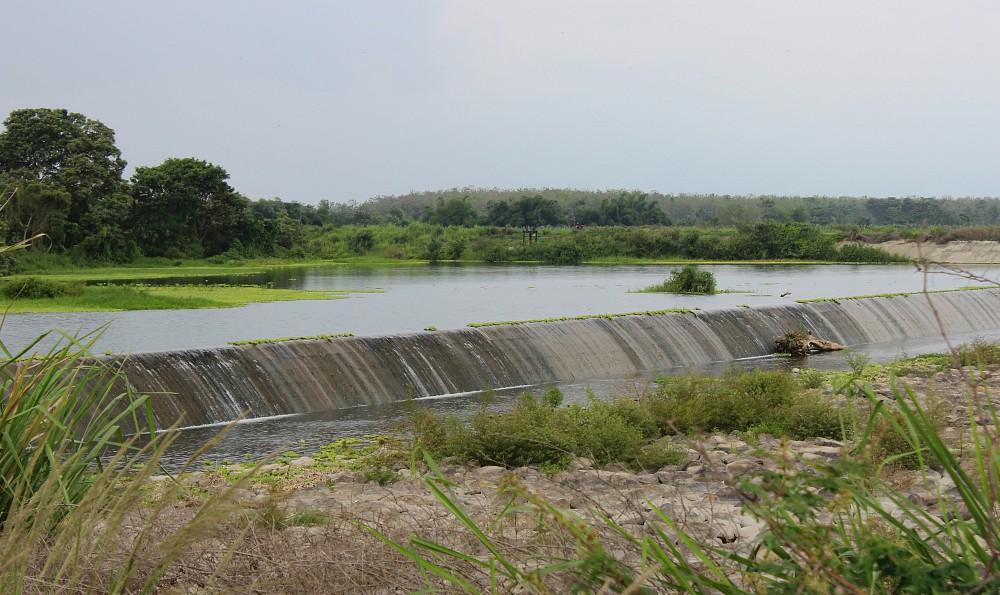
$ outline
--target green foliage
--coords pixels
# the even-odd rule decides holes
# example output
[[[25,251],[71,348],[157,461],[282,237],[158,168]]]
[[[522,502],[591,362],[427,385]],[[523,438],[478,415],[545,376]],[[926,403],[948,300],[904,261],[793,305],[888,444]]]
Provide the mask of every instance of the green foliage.
[[[348,240],[348,247],[351,252],[356,255],[363,255],[372,251],[375,245],[375,239],[373,233],[367,229],[363,229],[352,235]]]
[[[698,541],[664,511],[648,503],[656,522],[647,522],[641,534],[603,519],[624,543],[614,541],[614,557],[605,549],[611,547],[598,531],[533,493],[513,477],[503,483],[511,503],[500,512],[498,523],[511,511],[530,513],[549,543],[570,544],[557,554],[534,548],[529,555],[505,554],[467,513],[452,487],[429,454],[424,458],[431,471],[426,480],[428,487],[473,538],[476,555],[445,547],[417,535],[405,545],[378,535],[416,565],[428,577],[434,577],[469,593],[477,590],[473,574],[487,572],[494,591],[550,592],[568,588],[606,592],[761,593],[992,593],[1000,589],[1000,579],[994,569],[1000,547],[1000,519],[996,514],[1000,473],[996,431],[1000,421],[992,408],[980,407],[969,422],[975,448],[971,461],[963,461],[942,440],[937,414],[922,407],[909,391],[894,388],[890,403],[875,397],[869,386],[864,392],[869,409],[855,448],[869,452],[888,439],[901,446],[881,462],[846,455],[824,463],[804,464],[789,452],[775,452],[771,463],[740,483],[745,512],[755,516],[763,528],[759,537],[746,548],[729,549]],[[920,482],[932,462],[953,486],[954,495],[939,495],[933,511],[884,479],[877,465],[893,465],[905,460]],[[753,393],[775,382],[763,378],[744,378],[735,384]],[[933,493],[941,484],[926,480],[924,487]]]
[[[824,376],[822,372],[812,368],[805,368],[798,371],[798,378],[800,382],[805,389],[817,389],[824,385]]]
[[[573,265],[580,264],[584,258],[584,250],[571,238],[562,238],[542,243],[540,249],[541,261],[547,264],[564,265]]]
[[[80,296],[84,290],[83,283],[78,281],[64,282],[41,278],[31,277],[12,279],[0,285],[0,296],[9,300],[22,299],[50,299],[65,296]]]
[[[185,158],[181,159],[167,159],[157,167],[138,167],[131,180],[131,189],[134,202],[130,227],[144,254],[148,256],[158,256],[172,254],[183,256],[210,256],[226,252],[237,238],[243,236],[251,245],[254,238],[246,237],[251,225],[249,202],[234,191],[227,182],[229,175],[223,168],[197,159]]]
[[[121,390],[128,385],[122,381],[113,363],[105,363],[95,360],[89,350],[97,336],[78,338],[63,335],[49,351],[41,355],[29,355],[45,337],[40,338],[19,353],[11,353],[0,343],[4,358],[0,363],[0,394],[4,395],[0,410],[0,526],[12,511],[23,505],[50,484],[52,473],[57,472],[61,510],[52,520],[58,520],[86,495],[93,479],[92,471],[101,469],[101,456],[110,448],[123,447],[124,441],[121,425],[127,421],[142,429],[146,399]]]
[[[420,217],[423,222],[447,226],[456,226],[471,227],[476,224],[477,217],[475,209],[468,203],[468,197],[452,198],[446,201],[443,197],[439,197],[434,208],[428,206]]]
[[[293,337],[260,339],[233,341],[227,343],[231,345],[254,345],[280,343],[293,341],[310,340],[328,340],[336,338],[349,337],[353,337],[354,333],[341,333],[320,335]]]
[[[971,343],[959,345],[955,350],[954,355],[957,365],[964,366],[971,366],[979,368],[991,367],[1000,365],[1000,344],[994,342],[990,342],[980,337],[975,337]]]
[[[478,323],[471,323],[466,326],[475,328],[480,327],[524,324],[542,322],[551,322],[573,320],[604,319],[613,319],[618,317],[631,316],[674,314],[690,314],[692,311],[688,309],[664,309],[666,310],[641,311],[625,313],[608,314],[583,315],[572,317],[560,317],[541,319],[533,319],[514,321],[501,321]]]
[[[657,381],[661,388],[645,403],[665,432],[670,427],[684,433],[697,431],[744,432],[762,432],[799,438],[823,436],[834,438],[842,437],[841,418],[833,402],[801,390],[794,376],[787,372],[758,370],[750,371],[732,370],[722,378],[702,375],[662,376]]]
[[[114,142],[114,131],[100,122],[63,109],[34,108],[13,110],[4,122],[5,129],[0,135],[0,173],[13,182],[38,182],[45,186],[44,192],[54,199],[54,192],[62,191],[70,195],[69,211],[66,215],[66,243],[75,245],[86,237],[101,231],[90,216],[97,202],[124,191],[121,176],[126,164]],[[37,191],[29,184],[24,190],[30,193]],[[119,211],[117,215],[120,219],[124,213]]]
[[[554,388],[545,394],[540,402],[528,393],[523,394],[511,411],[498,413],[482,411],[476,414],[467,427],[453,418],[442,418],[423,408],[415,408],[410,417],[415,449],[428,451],[439,457],[452,457],[462,461],[511,467],[538,466],[553,471],[564,469],[573,458],[579,456],[589,457],[598,465],[620,462],[639,468],[654,470],[668,464],[675,464],[683,460],[683,456],[671,442],[664,440],[653,418],[635,402],[628,400],[610,402],[593,399],[585,406],[575,404],[562,408],[562,392]]]
[[[565,218],[563,210],[556,200],[544,198],[540,195],[529,196],[523,195],[517,198],[504,201],[492,201],[487,204],[484,219],[484,224],[501,227],[550,226],[563,224]]]
[[[702,271],[695,265],[686,265],[682,268],[672,270],[669,279],[660,284],[646,288],[641,292],[658,293],[680,293],[703,294],[714,294],[716,290],[716,283],[714,275],[711,271]]]

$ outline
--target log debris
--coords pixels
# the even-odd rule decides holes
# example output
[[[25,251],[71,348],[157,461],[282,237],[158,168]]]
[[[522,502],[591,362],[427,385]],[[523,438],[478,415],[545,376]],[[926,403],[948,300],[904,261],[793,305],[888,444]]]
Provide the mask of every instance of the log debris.
[[[844,346],[834,342],[817,338],[807,331],[794,331],[775,339],[776,346],[775,353],[785,353],[797,356],[806,355],[810,353],[836,351],[844,349]]]

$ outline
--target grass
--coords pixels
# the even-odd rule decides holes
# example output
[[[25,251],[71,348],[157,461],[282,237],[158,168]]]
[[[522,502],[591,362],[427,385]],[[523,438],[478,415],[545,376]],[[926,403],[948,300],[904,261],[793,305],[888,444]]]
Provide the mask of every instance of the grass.
[[[332,291],[304,291],[251,286],[209,285],[144,286],[133,285],[101,285],[97,286],[84,286],[81,295],[65,295],[52,298],[30,299],[17,299],[11,306],[10,313],[77,312],[219,308],[241,307],[247,304],[282,301],[342,299],[346,292]]]
[[[532,319],[512,321],[499,321],[493,322],[471,323],[466,326],[475,328],[480,327],[514,325],[542,322],[553,322],[575,320],[604,319],[613,319],[619,317],[631,316],[660,315],[674,313],[690,314],[694,312],[690,309],[678,308],[674,309],[669,309],[646,311],[641,311],[612,314],[604,314],[584,315],[572,317],[559,317],[539,319]]]
[[[349,337],[353,337],[354,333],[346,333],[331,334],[294,337],[255,339],[249,340],[231,341],[227,344],[234,345],[254,345],[280,343],[293,341],[310,340],[328,340],[336,338]]]
[[[392,435],[340,440],[319,451],[315,469],[280,469],[265,475],[253,463],[236,473],[224,462],[216,471],[156,479],[156,452],[145,466],[123,460],[87,477],[87,488],[73,506],[63,506],[58,482],[74,475],[57,466],[34,496],[17,504],[0,534],[0,588],[5,592],[155,592],[167,590],[232,591],[303,591],[389,588],[479,592],[680,592],[701,593],[790,592],[900,593],[907,592],[993,592],[998,588],[995,557],[1000,548],[1000,523],[994,514],[1000,464],[992,434],[998,421],[989,408],[972,409],[968,458],[961,460],[940,440],[935,413],[900,386],[886,403],[864,386],[863,377],[910,366],[1000,363],[1000,347],[976,340],[939,359],[914,358],[882,368],[859,360],[850,373],[858,382],[845,398],[865,410],[849,443],[859,453],[877,451],[886,437],[895,439],[880,459],[853,456],[807,466],[779,447],[772,464],[737,486],[746,508],[764,527],[759,539],[737,550],[699,537],[669,509],[638,501],[646,522],[627,525],[609,516],[573,511],[539,493],[536,480],[521,480],[518,473],[505,474],[495,486],[494,514],[470,513],[468,486],[456,485],[438,460],[536,466],[549,473],[565,469],[567,457],[586,456],[599,465],[622,463],[647,471],[684,462],[686,437],[674,437],[681,414],[665,415],[667,403],[682,403],[681,411],[710,406],[719,419],[740,419],[739,428],[775,428],[776,419],[754,420],[750,414],[796,410],[798,393],[821,400],[813,390],[834,380],[829,374],[731,371],[720,379],[686,376],[638,398],[564,406],[559,391],[523,398],[509,412],[481,413],[468,427],[415,406],[413,442]],[[411,466],[440,505],[431,524],[406,525],[376,506],[371,514],[307,505],[287,508],[280,493],[235,508],[231,501],[246,488],[322,494],[333,469],[355,472],[372,484],[399,480],[398,469]],[[955,487],[955,500],[941,499],[941,512],[929,513],[878,471],[898,463],[948,477]],[[408,511],[414,504],[409,485],[378,506],[397,498]],[[368,506],[358,486],[352,483],[341,492],[359,497],[354,507]],[[289,451],[272,459],[285,465],[300,455]],[[691,435],[720,422],[686,425]],[[30,391],[54,383],[19,384]],[[729,396],[734,400],[709,406],[712,400]],[[360,517],[368,533],[357,532]],[[57,531],[38,530],[52,522]]]
[[[841,301],[866,299],[880,297],[885,298],[906,297],[921,296],[928,294],[962,291],[989,289],[994,286],[967,286],[953,289],[931,290],[912,292],[903,292],[863,295],[835,298],[814,298],[810,299],[796,300],[797,303],[833,302],[838,303]]]
[[[545,593],[557,591],[728,593],[915,593],[996,592],[1000,587],[1000,520],[995,513],[1000,497],[1000,455],[997,450],[999,418],[979,383],[970,384],[969,426],[975,448],[964,461],[942,439],[936,413],[922,405],[908,389],[895,385],[888,401],[877,396],[859,377],[869,371],[861,360],[850,372],[858,382],[844,394],[869,413],[858,418],[859,431],[850,443],[854,452],[878,454],[874,457],[841,456],[831,461],[805,466],[785,446],[773,454],[773,464],[738,484],[745,510],[763,524],[760,536],[746,547],[728,549],[697,538],[666,511],[647,501],[649,516],[643,529],[620,525],[605,515],[594,526],[543,498],[526,485],[515,480],[506,489],[518,506],[503,508],[489,526],[503,525],[515,513],[535,518],[545,543],[526,551],[503,547],[504,539],[470,514],[453,484],[435,462],[434,449],[427,449],[423,460],[430,470],[424,484],[465,531],[467,539],[463,546],[417,536],[402,543],[371,528],[371,532],[408,559],[424,578],[425,589]],[[695,401],[708,401],[738,390],[759,408],[779,409],[796,390],[783,372],[734,376],[724,391],[690,391]],[[955,486],[948,497],[928,483],[933,507],[891,484],[879,470],[901,463],[917,471],[917,478],[940,474]],[[950,357],[953,363],[992,361],[1000,352],[997,346],[979,342]],[[735,408],[719,405],[720,419],[741,418],[748,408]],[[695,378],[682,381],[688,385],[705,381]],[[538,449],[529,441],[524,448]]]

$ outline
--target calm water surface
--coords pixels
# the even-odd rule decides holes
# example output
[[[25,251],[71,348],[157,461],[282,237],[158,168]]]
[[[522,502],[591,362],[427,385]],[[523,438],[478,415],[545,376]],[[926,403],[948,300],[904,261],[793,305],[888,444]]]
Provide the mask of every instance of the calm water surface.
[[[722,265],[701,267],[716,274],[718,288],[740,292],[703,296],[647,294],[633,292],[665,280],[673,265],[552,267],[544,266],[440,266],[359,267],[337,266],[281,268],[262,275],[202,279],[208,283],[250,283],[302,289],[381,290],[377,293],[355,293],[343,300],[264,303],[233,309],[13,315],[7,319],[0,336],[9,348],[22,347],[43,332],[55,328],[70,332],[87,332],[108,325],[95,347],[99,351],[130,352],[220,346],[229,341],[350,332],[360,335],[412,332],[432,326],[442,329],[461,327],[474,322],[516,320],[677,308],[715,309],[783,303],[789,300],[956,288],[973,284],[964,279],[942,274],[923,275],[912,266],[830,265]],[[339,437],[388,432],[406,426],[407,403],[385,405],[241,423],[232,428],[210,452],[209,458],[236,462],[290,449],[307,454]],[[568,402],[585,401],[591,393],[599,397],[638,393],[648,384],[648,377],[561,385]],[[940,337],[902,343],[858,346],[858,350],[877,362],[944,349]],[[184,429],[164,462],[173,470],[220,431],[218,427]],[[441,412],[467,416],[481,407],[482,395],[457,395],[426,400],[423,404]],[[846,368],[843,353],[810,356],[808,366],[824,369]],[[764,358],[740,364],[750,366],[779,366],[802,365],[784,358]],[[497,392],[492,407],[509,406],[524,388]],[[975,272],[992,280],[1000,271],[979,268]],[[1000,330],[984,330],[980,335],[1000,340]],[[156,282],[192,283],[190,278]],[[951,337],[959,342],[973,337]],[[714,367],[718,372],[729,363]]]
[[[23,347],[40,334],[54,328],[72,333],[87,332],[108,325],[94,349],[121,353],[221,346],[231,341],[351,332],[360,335],[412,332],[431,326],[441,329],[460,327],[476,322],[516,320],[678,308],[714,309],[782,303],[789,300],[919,291],[926,285],[930,289],[948,289],[969,285],[970,281],[942,274],[924,275],[910,265],[895,266],[847,265],[722,265],[702,267],[716,274],[718,288],[742,292],[702,296],[633,293],[668,278],[673,265],[610,266],[412,266],[353,267],[354,266],[283,267],[262,275],[207,279],[202,282],[272,283],[277,287],[304,289],[381,290],[377,293],[352,293],[345,299],[325,301],[278,302],[228,309],[10,315],[0,332],[0,339],[11,349]],[[990,276],[994,271],[983,269],[975,272]],[[165,281],[191,283],[190,278]]]

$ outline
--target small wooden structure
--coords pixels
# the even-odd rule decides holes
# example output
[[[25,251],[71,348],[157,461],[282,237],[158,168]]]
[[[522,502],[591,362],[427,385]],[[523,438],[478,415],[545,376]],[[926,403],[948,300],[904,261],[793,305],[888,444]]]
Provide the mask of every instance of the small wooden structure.
[[[524,226],[522,229],[522,243],[526,243],[530,244],[534,243],[538,241],[538,231],[537,226],[532,225],[530,226]]]

